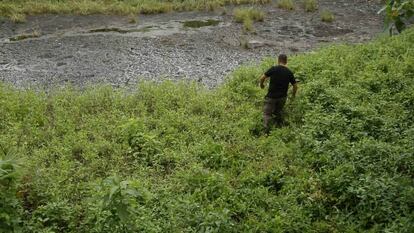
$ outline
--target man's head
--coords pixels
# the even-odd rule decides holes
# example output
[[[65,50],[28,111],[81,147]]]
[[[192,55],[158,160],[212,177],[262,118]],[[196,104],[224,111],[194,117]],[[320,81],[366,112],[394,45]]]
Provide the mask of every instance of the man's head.
[[[287,55],[283,54],[280,54],[278,57],[278,64],[281,65],[286,65],[287,63]]]

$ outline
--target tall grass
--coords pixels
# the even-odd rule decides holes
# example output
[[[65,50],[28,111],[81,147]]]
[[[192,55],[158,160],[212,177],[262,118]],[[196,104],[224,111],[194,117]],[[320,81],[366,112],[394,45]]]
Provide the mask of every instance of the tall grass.
[[[352,46],[337,45],[312,53],[291,57],[289,65],[301,82],[296,100],[289,99],[286,108],[287,127],[274,129],[268,137],[263,135],[262,120],[263,97],[267,92],[258,87],[257,78],[274,63],[274,58],[264,60],[262,64],[238,68],[224,85],[213,91],[191,83],[141,83],[133,93],[107,87],[96,87],[81,91],[69,89],[52,91],[46,93],[18,90],[0,83],[0,152],[23,160],[18,179],[4,178],[4,164],[10,168],[10,162],[0,159],[0,180],[1,232],[252,232],[411,232],[414,200],[414,166],[414,92],[414,53],[410,50],[414,41],[414,30],[410,29],[396,37],[380,39],[369,44]]]
[[[173,11],[206,10],[214,10],[228,4],[233,4],[237,5],[250,3],[257,4],[265,4],[270,2],[270,0],[207,0],[203,1],[189,0],[172,0],[168,1],[160,0],[128,0],[124,1],[112,0],[61,0],[57,1],[43,0],[2,0],[0,3],[0,16],[5,16],[15,21],[23,21],[25,15],[32,15],[49,13],[56,14],[78,14],[82,15],[93,14],[111,14],[128,15],[141,13],[146,14],[151,14],[168,12]]]

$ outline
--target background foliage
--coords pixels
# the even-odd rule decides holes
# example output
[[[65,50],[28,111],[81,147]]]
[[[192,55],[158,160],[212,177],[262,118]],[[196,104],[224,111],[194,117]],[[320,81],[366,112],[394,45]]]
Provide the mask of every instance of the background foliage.
[[[289,126],[273,130],[269,137],[263,136],[261,111],[264,91],[257,87],[257,80],[261,73],[272,65],[274,59],[266,59],[260,66],[242,67],[233,73],[225,85],[215,90],[207,90],[195,84],[143,83],[132,92],[104,87],[79,91],[68,89],[45,93],[18,90],[0,85],[0,173],[0,231],[11,232],[243,232],[414,232],[414,129],[413,125],[414,107],[414,30],[410,29],[398,36],[379,39],[369,44],[352,46],[339,45],[291,58],[290,67],[302,81],[296,100],[288,102],[287,110]]]

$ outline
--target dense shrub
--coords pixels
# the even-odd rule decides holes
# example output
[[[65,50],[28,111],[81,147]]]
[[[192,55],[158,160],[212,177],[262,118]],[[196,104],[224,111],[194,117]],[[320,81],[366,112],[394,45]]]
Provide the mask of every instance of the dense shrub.
[[[195,84],[171,83],[142,83],[132,92],[104,87],[78,91],[69,89],[46,93],[16,90],[5,85],[0,85],[0,147],[10,158],[1,160],[0,226],[2,231],[45,232],[338,232],[413,232],[414,206],[414,120],[414,54],[411,48],[414,43],[414,30],[410,29],[396,37],[379,39],[369,44],[349,46],[339,45],[328,47],[316,52],[292,57],[290,67],[302,81],[297,98],[286,105],[288,127],[274,129],[268,137],[263,135],[261,112],[265,91],[257,87],[257,80],[261,73],[273,64],[273,59],[265,59],[261,65],[241,68],[234,72],[223,87],[210,91]],[[14,165],[17,158],[22,162],[21,169]]]

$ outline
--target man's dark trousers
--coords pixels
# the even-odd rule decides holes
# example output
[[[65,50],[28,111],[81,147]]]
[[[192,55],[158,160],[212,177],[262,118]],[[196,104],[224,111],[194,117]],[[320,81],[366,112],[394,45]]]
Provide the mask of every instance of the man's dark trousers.
[[[263,112],[264,120],[264,125],[266,132],[269,132],[272,126],[275,124],[278,126],[282,126],[284,122],[283,121],[283,109],[286,102],[287,97],[277,98],[272,98],[266,97],[265,100],[264,108]]]

